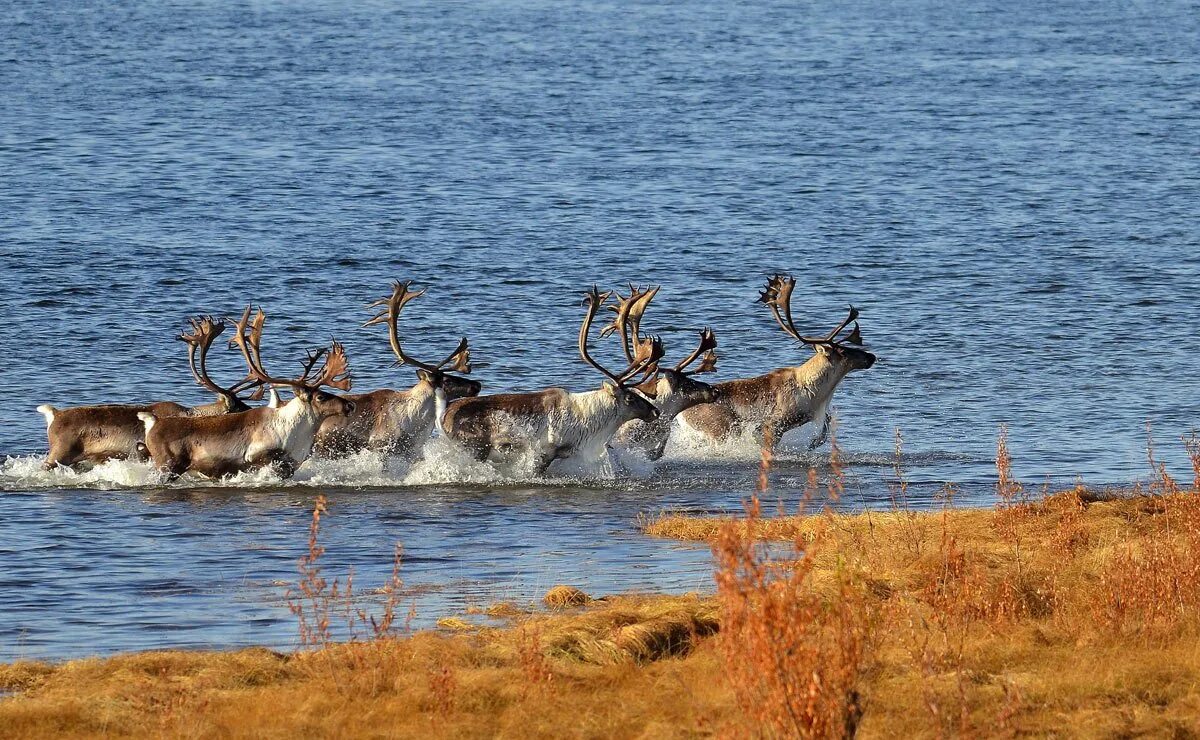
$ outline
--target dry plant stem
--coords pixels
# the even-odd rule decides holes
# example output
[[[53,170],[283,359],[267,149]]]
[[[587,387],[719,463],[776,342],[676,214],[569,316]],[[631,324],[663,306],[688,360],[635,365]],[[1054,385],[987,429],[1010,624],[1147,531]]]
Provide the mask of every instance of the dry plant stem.
[[[1154,455],[1154,447],[1151,421],[1147,420],[1146,424],[1147,440],[1147,458],[1152,472],[1151,489],[1152,494],[1169,495],[1178,493],[1180,489],[1177,483],[1167,472],[1165,463],[1157,462]],[[1185,440],[1185,450],[1187,444]]]
[[[346,637],[353,643],[363,639],[380,640],[396,636],[396,615],[403,584],[400,574],[403,551],[402,545],[398,543],[394,547],[392,569],[389,580],[375,592],[384,596],[381,613],[375,614],[355,597],[353,570],[348,573],[344,588],[336,578],[330,583],[322,574],[321,558],[326,550],[320,543],[321,519],[329,511],[325,495],[319,495],[315,501],[308,536],[307,551],[298,561],[299,581],[285,592],[285,600],[291,613],[297,618],[299,644],[301,648],[318,649],[330,646],[333,642],[332,616],[342,617]],[[412,616],[411,611],[404,626],[407,633]]]
[[[1021,522],[1025,509],[1026,500],[1023,486],[1012,475],[1012,460],[1008,445],[1008,431],[1006,426],[1001,426],[997,444],[996,466],[998,477],[996,487],[998,497],[997,526],[1001,534],[1011,545],[1016,563],[1017,579],[1021,580],[1023,576],[1023,565],[1021,549]]]
[[[1189,435],[1182,437],[1183,444],[1193,469],[1193,485],[1192,492],[1195,494],[1200,494],[1200,437],[1197,436],[1197,432],[1193,430]]]
[[[905,545],[915,557],[921,557],[921,548],[926,534],[918,526],[919,518],[910,508],[908,493],[908,483],[903,464],[903,439],[901,431],[899,427],[895,428],[894,443],[893,470],[896,482],[889,484],[889,492],[893,511],[899,514],[904,525]]]
[[[285,595],[290,611],[297,617],[300,645],[304,647],[318,647],[328,645],[330,641],[330,600],[326,592],[327,582],[322,576],[319,560],[325,549],[319,544],[321,516],[327,511],[327,498],[321,493],[315,502],[309,530],[307,553],[297,562],[300,578],[296,591],[289,589]]]
[[[790,559],[775,560],[755,542],[754,533],[761,515],[761,497],[768,492],[774,438],[768,429],[762,450],[757,490],[746,506],[746,520],[724,526],[714,546],[717,585],[722,617],[722,648],[728,680],[749,728],[771,737],[833,737],[853,735],[862,714],[858,688],[861,666],[867,640],[867,612],[861,591],[845,572],[839,572],[836,589],[831,596],[815,591],[809,579],[822,543],[820,536],[795,538]],[[841,495],[843,475],[836,447],[831,459],[833,472],[829,486],[829,501],[834,501]],[[805,510],[813,495],[809,489],[800,505]]]

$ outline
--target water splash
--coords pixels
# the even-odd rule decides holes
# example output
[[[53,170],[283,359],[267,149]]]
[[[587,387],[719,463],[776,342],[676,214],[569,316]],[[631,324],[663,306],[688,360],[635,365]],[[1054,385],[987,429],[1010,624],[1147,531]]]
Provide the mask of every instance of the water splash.
[[[60,466],[47,471],[42,468],[44,457],[37,455],[6,457],[0,465],[0,490],[23,490],[49,488],[90,488],[103,490],[126,488],[142,488],[162,485],[165,477],[148,464],[122,460],[110,460],[83,472]]]
[[[414,461],[367,450],[337,460],[310,458],[297,471],[294,477],[286,481],[269,469],[245,472],[216,481],[187,475],[172,483],[147,463],[111,460],[84,472],[62,467],[43,471],[41,455],[13,456],[0,460],[0,491],[59,489],[231,488],[248,489],[345,487],[350,488],[388,488],[445,485],[471,486],[536,484],[545,486],[642,484],[679,474],[680,469],[693,470],[686,476],[694,482],[697,471],[723,478],[722,469],[741,469],[758,455],[759,443],[749,434],[717,444],[684,427],[676,430],[661,461],[649,461],[638,451],[616,448],[605,454],[555,461],[544,475],[537,475],[532,456],[520,454],[505,462],[481,462],[446,437],[435,437],[426,444],[421,457]],[[788,445],[779,447],[775,461],[781,470],[816,468],[828,468],[829,453]],[[966,454],[932,450],[905,453],[904,464],[914,466],[944,463],[974,463],[979,461]],[[843,453],[843,463],[852,467],[890,468],[895,461],[889,453]]]

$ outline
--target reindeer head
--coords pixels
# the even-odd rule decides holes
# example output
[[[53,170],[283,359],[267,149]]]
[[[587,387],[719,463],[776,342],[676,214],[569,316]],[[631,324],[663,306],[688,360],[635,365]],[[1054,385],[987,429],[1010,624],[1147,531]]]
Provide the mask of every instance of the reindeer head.
[[[673,368],[658,369],[662,376],[661,382],[665,380],[669,390],[673,395],[679,395],[684,401],[683,408],[704,403],[712,403],[720,398],[720,392],[714,386],[694,379],[695,375],[716,371],[717,355],[715,351],[717,344],[715,333],[707,327],[700,331],[700,341],[696,349]],[[693,369],[687,369],[699,358],[701,362]]]
[[[469,341],[464,337],[453,352],[437,364],[426,363],[416,359],[403,351],[398,331],[398,317],[406,304],[424,294],[426,290],[414,291],[410,289],[411,281],[394,281],[392,295],[370,303],[367,308],[379,308],[380,312],[363,325],[368,326],[383,323],[389,327],[389,340],[398,365],[414,365],[419,380],[443,392],[448,400],[478,395],[482,386],[478,381],[451,374],[451,372],[467,374],[471,372]]]
[[[643,392],[653,396],[667,414],[673,414],[695,405],[714,402],[720,394],[715,387],[691,377],[715,370],[717,358],[715,351],[717,344],[714,332],[706,327],[700,333],[700,342],[697,348],[673,368],[661,368],[656,360],[646,368],[643,382],[638,386]],[[644,291],[630,285],[630,295],[624,298],[619,295],[617,304],[608,308],[616,313],[612,323],[602,329],[602,336],[614,333],[619,334],[628,360],[633,363],[640,352],[644,355],[649,352],[648,344],[658,340],[641,336],[640,323],[647,308],[660,288],[656,287]],[[699,366],[691,370],[686,369],[703,356]]]
[[[586,346],[591,326],[599,309],[610,297],[612,293],[602,293],[594,286],[585,296],[586,313],[579,332],[578,347],[582,359],[609,379],[602,388],[612,394],[619,406],[629,412],[629,418],[650,422],[659,417],[659,410],[630,380],[657,364],[664,352],[659,338],[649,338],[637,348],[630,359],[629,365],[619,374],[615,374],[605,368],[591,357]]]
[[[841,323],[825,336],[817,337],[802,335],[794,325],[789,302],[796,283],[795,277],[778,275],[770,278],[758,301],[768,305],[783,331],[798,341],[810,347],[817,353],[845,366],[847,372],[871,367],[877,359],[875,355],[861,348],[863,343],[857,320],[859,311],[851,305],[847,316]],[[838,337],[853,322],[853,330],[844,336]]]
[[[303,371],[296,379],[279,378],[269,375],[263,368],[261,361],[260,342],[265,315],[260,308],[252,322],[250,316],[253,307],[248,306],[237,324],[237,333],[230,343],[240,349],[250,369],[251,376],[257,381],[274,386],[285,385],[292,389],[298,401],[308,407],[320,418],[349,415],[355,409],[354,402],[320,389],[324,386],[344,391],[351,390],[352,380],[343,346],[335,340],[330,347],[308,352],[306,359],[302,363]],[[324,362],[319,373],[313,376],[313,369],[324,356]]]

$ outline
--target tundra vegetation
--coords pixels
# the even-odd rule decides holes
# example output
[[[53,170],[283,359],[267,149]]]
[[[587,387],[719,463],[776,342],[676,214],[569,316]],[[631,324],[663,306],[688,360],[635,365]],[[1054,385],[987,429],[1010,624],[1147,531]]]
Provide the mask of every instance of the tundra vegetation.
[[[958,509],[948,486],[937,511],[913,511],[898,454],[891,511],[842,514],[831,509],[844,484],[835,439],[831,473],[820,482],[816,472],[796,513],[765,516],[772,450],[764,446],[759,487],[742,517],[710,518],[665,514],[641,523],[650,536],[710,542],[714,551],[715,595],[590,597],[574,588],[557,588],[545,599],[550,611],[503,602],[480,612],[447,619],[438,630],[408,630],[398,550],[392,579],[365,602],[346,581],[328,580],[321,570],[320,524],[326,502],[318,500],[298,582],[287,595],[299,625],[300,648],[288,654],[258,648],[231,652],[160,651],[61,663],[21,662],[0,666],[0,727],[6,737],[167,735],[203,737],[346,736],[447,737],[938,736],[967,735],[1190,736],[1200,732],[1200,559],[1200,439],[1184,439],[1195,469],[1191,485],[1176,482],[1150,453],[1153,479],[1131,490],[1030,491],[1013,478],[1006,436],[1000,433],[994,509]]]

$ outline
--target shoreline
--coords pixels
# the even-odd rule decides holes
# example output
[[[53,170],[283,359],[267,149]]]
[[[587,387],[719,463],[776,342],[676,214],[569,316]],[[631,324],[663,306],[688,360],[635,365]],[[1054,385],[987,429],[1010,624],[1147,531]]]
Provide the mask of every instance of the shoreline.
[[[0,722],[13,736],[123,734],[260,735],[265,730],[323,735],[372,732],[384,718],[393,735],[511,736],[722,735],[781,721],[764,658],[788,645],[828,671],[821,684],[831,704],[814,708],[870,737],[901,731],[918,736],[969,728],[1041,733],[1068,726],[1086,735],[1132,732],[1195,732],[1200,700],[1200,569],[1192,556],[1200,542],[1200,493],[1160,487],[1124,493],[1078,488],[990,509],[837,513],[741,519],[664,515],[643,524],[650,535],[713,543],[719,585],[714,595],[621,595],[594,600],[569,588],[548,599],[545,611],[528,612],[509,604],[478,612],[502,621],[501,626],[480,626],[458,615],[445,615],[435,631],[370,633],[353,643],[310,642],[316,650],[152,651],[55,663],[28,661],[0,665],[0,710]],[[774,559],[758,560],[756,543],[768,540],[797,548]]]

